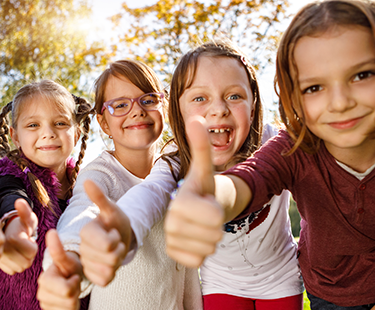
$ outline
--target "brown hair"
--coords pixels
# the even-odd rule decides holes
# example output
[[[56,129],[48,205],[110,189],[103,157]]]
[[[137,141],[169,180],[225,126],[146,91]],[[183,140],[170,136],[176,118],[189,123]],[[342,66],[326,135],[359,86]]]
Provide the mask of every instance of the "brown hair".
[[[16,164],[24,171],[28,165],[28,160],[22,156],[22,150],[19,149],[11,150],[8,137],[9,133],[8,117],[8,113],[11,112],[12,127],[16,129],[19,116],[23,105],[28,103],[31,98],[44,97],[50,102],[55,104],[59,110],[66,111],[70,114],[77,128],[82,135],[81,142],[81,149],[75,166],[69,177],[71,185],[66,197],[71,197],[73,187],[75,183],[79,169],[81,163],[86,149],[89,130],[91,121],[89,116],[92,112],[91,105],[84,99],[70,94],[66,88],[56,82],[49,80],[44,80],[29,84],[21,88],[17,93],[12,102],[8,103],[2,110],[0,114],[0,157],[6,156]],[[42,205],[47,206],[53,211],[53,207],[49,198],[47,191],[41,183],[30,170],[27,175],[35,195]]]
[[[181,113],[179,100],[185,90],[191,86],[195,77],[199,57],[229,57],[237,60],[243,65],[248,77],[251,89],[254,99],[254,116],[248,136],[238,152],[231,162],[236,163],[243,161],[259,148],[261,142],[263,111],[261,101],[259,94],[259,89],[254,69],[250,64],[245,55],[228,39],[223,39],[206,42],[181,57],[172,77],[170,93],[169,118],[174,137],[173,141],[178,145],[178,151],[167,155],[179,156],[181,164],[181,168],[178,179],[183,178],[187,173],[190,163],[191,158],[190,149],[187,141],[184,121]],[[162,158],[166,159],[166,155]]]
[[[156,92],[165,92],[161,82],[154,71],[144,63],[134,60],[128,60],[121,60],[113,62],[109,66],[96,80],[94,85],[95,95],[95,106],[94,108],[97,114],[101,114],[101,110],[104,102],[106,101],[105,94],[105,90],[107,85],[108,79],[112,76],[119,78],[124,77],[128,79],[133,84],[145,93]],[[163,105],[164,112],[167,108],[167,100],[164,100],[164,107]],[[167,93],[165,93],[165,97],[167,98]]]
[[[294,58],[294,49],[299,39],[305,36],[318,36],[336,26],[360,26],[368,28],[375,34],[375,2],[366,0],[326,0],[326,1],[310,3],[300,10],[294,18],[283,36],[277,53],[276,68],[275,89],[278,89],[279,101],[279,109],[281,117],[290,135],[295,142],[294,147],[286,154],[291,154],[299,147],[306,152],[313,153],[319,149],[320,139],[317,137],[308,129],[304,120],[305,116],[302,107],[302,96],[298,80],[298,72]]]

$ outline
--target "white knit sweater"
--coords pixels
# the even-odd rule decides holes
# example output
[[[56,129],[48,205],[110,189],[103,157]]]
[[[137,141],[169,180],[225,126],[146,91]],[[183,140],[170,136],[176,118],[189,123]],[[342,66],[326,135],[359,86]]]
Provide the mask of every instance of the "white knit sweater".
[[[135,248],[127,257],[126,264],[118,269],[115,279],[106,287],[93,286],[82,293],[81,298],[92,289],[89,310],[106,309],[110,310],[121,309],[164,309],[169,310],[186,309],[197,310],[202,309],[202,300],[197,270],[185,268],[172,260],[166,255],[163,228],[163,219],[166,209],[166,205],[161,206],[159,202],[155,204],[159,207],[154,207],[152,201],[147,200],[147,192],[142,190],[142,201],[149,203],[145,206],[135,203],[138,191],[135,186],[129,193],[129,199],[122,198],[126,203],[121,204],[123,210],[129,216],[132,227],[137,239],[139,249]],[[85,167],[79,174],[70,204],[59,221],[57,228],[61,240],[65,249],[79,253],[80,238],[79,233],[82,227],[98,215],[99,209],[89,200],[84,191],[83,184],[86,179],[92,179],[111,200],[116,201],[134,185],[140,184],[143,180],[134,176],[128,171],[108,152],[104,151],[99,157]],[[171,176],[170,169],[164,160],[158,160],[153,169],[152,177],[147,183],[152,184],[152,178],[164,179],[168,180],[164,188],[158,190],[169,194],[175,183]],[[44,268],[48,267],[51,263],[48,252],[45,256]],[[152,189],[154,196],[157,189]],[[165,194],[158,193],[165,199]],[[158,223],[152,228],[153,223]]]

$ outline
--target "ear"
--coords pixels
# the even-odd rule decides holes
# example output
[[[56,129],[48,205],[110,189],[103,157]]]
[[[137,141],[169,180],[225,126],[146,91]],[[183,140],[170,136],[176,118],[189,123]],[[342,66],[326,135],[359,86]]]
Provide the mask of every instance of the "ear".
[[[111,132],[107,123],[103,115],[101,114],[97,114],[96,117],[99,124],[101,128],[107,135],[111,135]]]
[[[20,146],[20,144],[17,132],[16,131],[13,127],[10,127],[10,135],[13,142],[16,146],[18,149]]]
[[[251,111],[250,120],[252,122],[254,118],[255,113],[255,109],[256,105],[254,104]]]

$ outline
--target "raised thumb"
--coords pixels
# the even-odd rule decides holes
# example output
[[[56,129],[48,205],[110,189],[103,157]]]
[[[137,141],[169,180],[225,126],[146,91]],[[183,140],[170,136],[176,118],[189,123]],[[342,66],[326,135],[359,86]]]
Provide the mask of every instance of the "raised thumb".
[[[54,263],[58,268],[64,277],[68,278],[72,275],[77,272],[76,267],[76,262],[71,259],[67,254],[64,249],[57,232],[55,229],[50,229],[46,234],[46,245],[48,248],[52,259]]]
[[[98,218],[102,221],[107,228],[111,228],[110,224],[113,219],[112,218],[113,213],[119,208],[114,203],[110,201],[97,185],[92,180],[86,180],[84,183],[84,187],[87,195],[91,201],[97,205],[100,211]]]
[[[37,228],[38,223],[38,219],[28,203],[25,199],[20,198],[16,200],[14,205],[16,210],[18,211],[18,214],[20,221],[25,228],[29,236],[32,236],[34,232]]]
[[[194,116],[186,121],[186,130],[191,154],[192,158],[188,176],[189,179],[193,179],[193,181],[199,189],[201,189],[200,195],[209,194],[214,194],[215,189],[213,175],[214,170],[213,165],[212,158],[211,145],[207,129],[207,124],[204,118],[200,116]]]

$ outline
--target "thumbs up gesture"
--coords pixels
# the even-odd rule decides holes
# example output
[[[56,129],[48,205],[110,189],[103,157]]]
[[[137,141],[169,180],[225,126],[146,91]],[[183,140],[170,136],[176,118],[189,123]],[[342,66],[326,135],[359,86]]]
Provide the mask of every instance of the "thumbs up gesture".
[[[37,217],[25,199],[17,199],[15,203],[15,208],[18,212],[18,216],[11,221],[6,228],[5,233],[5,242],[3,246],[3,253],[0,258],[0,269],[11,276],[16,273],[20,273],[31,266],[38,251],[38,246],[33,237],[33,235],[37,229],[38,221]]]
[[[59,309],[74,310],[79,309],[80,303],[79,299],[80,289],[80,282],[83,274],[81,265],[78,254],[71,252],[66,252],[63,247],[57,233],[53,228],[46,233],[46,244],[49,250],[53,263],[48,269],[39,276],[37,297],[43,310],[54,309]]]
[[[87,180],[84,184],[85,190],[88,196],[100,209],[100,215],[82,228],[80,235],[81,237],[80,253],[81,251],[81,260],[84,270],[85,276],[92,282],[101,286],[105,286],[114,278],[116,270],[120,267],[129,249],[132,238],[132,231],[129,219],[119,207],[108,199],[94,182]]]
[[[211,147],[207,130],[205,126],[205,120],[201,117],[194,117],[187,122],[186,127],[192,158],[189,172],[175,199],[171,201],[165,223],[165,227],[167,250],[167,254],[175,260],[189,267],[199,267],[207,255],[214,253],[216,247],[216,243],[222,238],[222,225],[224,221],[224,212],[221,206],[214,198],[215,189],[215,185],[213,173],[213,165],[211,155]]]

